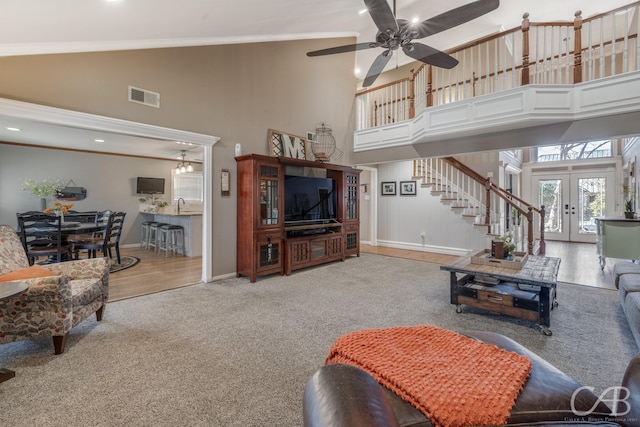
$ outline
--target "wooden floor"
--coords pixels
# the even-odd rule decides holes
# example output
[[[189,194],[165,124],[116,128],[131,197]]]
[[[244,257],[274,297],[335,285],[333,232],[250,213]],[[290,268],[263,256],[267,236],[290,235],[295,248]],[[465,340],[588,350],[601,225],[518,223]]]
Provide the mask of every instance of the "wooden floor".
[[[604,270],[600,268],[595,244],[558,242],[548,241],[546,245],[546,256],[562,258],[558,276],[558,281],[611,289],[615,289],[612,276],[611,269],[615,262],[628,260],[607,259]],[[361,245],[362,252],[426,261],[445,265],[458,257],[447,255],[418,251]]]
[[[187,257],[175,255],[167,257],[163,254],[159,255],[141,248],[122,248],[121,254],[140,258],[140,263],[130,268],[111,274],[109,281],[109,301],[115,301],[123,299],[201,283],[202,257]]]
[[[114,301],[196,284],[201,282],[201,257],[164,256],[139,248],[123,248],[122,254],[140,258],[141,262],[133,267],[110,275],[110,301]],[[611,269],[615,262],[624,260],[607,259],[605,268],[601,269],[594,244],[547,242],[546,255],[561,258],[561,262],[558,281],[590,286],[614,289]],[[457,258],[457,256],[377,246],[361,245],[361,252],[425,261],[440,264],[446,264]]]

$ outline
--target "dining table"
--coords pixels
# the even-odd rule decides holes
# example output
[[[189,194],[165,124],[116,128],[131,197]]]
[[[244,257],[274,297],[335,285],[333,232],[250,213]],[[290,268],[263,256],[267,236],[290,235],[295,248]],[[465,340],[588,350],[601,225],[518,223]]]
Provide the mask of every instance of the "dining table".
[[[105,232],[107,227],[108,222],[104,221],[92,222],[88,223],[71,221],[65,221],[61,227],[61,237],[63,245],[70,244],[69,237],[75,235]],[[42,231],[50,230],[53,232],[57,232],[57,227],[41,227],[39,228],[33,228],[33,230]],[[71,260],[65,256],[63,257],[63,261]]]

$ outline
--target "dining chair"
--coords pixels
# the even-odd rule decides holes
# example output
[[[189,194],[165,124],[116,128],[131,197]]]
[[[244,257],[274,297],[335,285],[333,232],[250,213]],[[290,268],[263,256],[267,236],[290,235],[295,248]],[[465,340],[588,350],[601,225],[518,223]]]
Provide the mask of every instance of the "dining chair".
[[[47,257],[45,263],[58,262],[71,258],[71,248],[69,244],[64,241],[62,231],[62,223],[56,215],[49,214],[28,212],[17,215],[20,238],[24,248],[30,265],[34,264],[38,258]]]
[[[79,260],[79,251],[84,250],[88,251],[88,258],[96,258],[96,250],[101,250],[103,247],[103,237],[108,231],[110,224],[109,219],[113,213],[110,209],[103,211],[98,211],[94,213],[93,218],[94,223],[102,225],[103,226],[96,231],[89,234],[80,234],[68,237],[71,243],[72,241],[74,258]]]
[[[111,213],[110,210],[108,216],[105,216],[106,220],[106,226],[104,232],[100,235],[84,241],[74,243],[74,254],[78,259],[80,250],[87,250],[89,259],[97,257],[97,251],[102,251],[103,257],[113,258],[111,249],[115,248],[117,263],[120,264],[121,260],[119,244],[126,212],[119,212]]]

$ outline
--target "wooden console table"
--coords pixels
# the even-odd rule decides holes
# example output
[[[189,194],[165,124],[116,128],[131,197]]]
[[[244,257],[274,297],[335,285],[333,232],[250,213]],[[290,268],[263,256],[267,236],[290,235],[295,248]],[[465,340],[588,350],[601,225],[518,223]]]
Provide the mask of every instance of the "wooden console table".
[[[493,312],[536,322],[544,335],[551,335],[550,324],[550,312],[553,307],[557,306],[556,297],[557,276],[561,259],[551,257],[529,256],[520,270],[472,263],[470,257],[462,257],[450,264],[441,266],[441,270],[450,271],[450,288],[451,304],[455,304],[457,313],[462,313],[462,304],[487,310]],[[458,273],[463,274],[461,278],[456,277]]]

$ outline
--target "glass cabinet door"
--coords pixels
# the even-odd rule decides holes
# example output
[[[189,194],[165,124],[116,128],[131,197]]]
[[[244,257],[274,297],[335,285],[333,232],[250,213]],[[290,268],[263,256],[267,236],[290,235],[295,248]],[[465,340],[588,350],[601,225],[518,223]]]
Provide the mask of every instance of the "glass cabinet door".
[[[352,174],[346,174],[346,220],[353,220],[358,219],[358,175]]]
[[[279,173],[280,169],[276,166],[259,165],[259,170],[260,174],[259,179],[259,211],[260,225],[277,225],[279,218],[278,212],[279,198]]]

